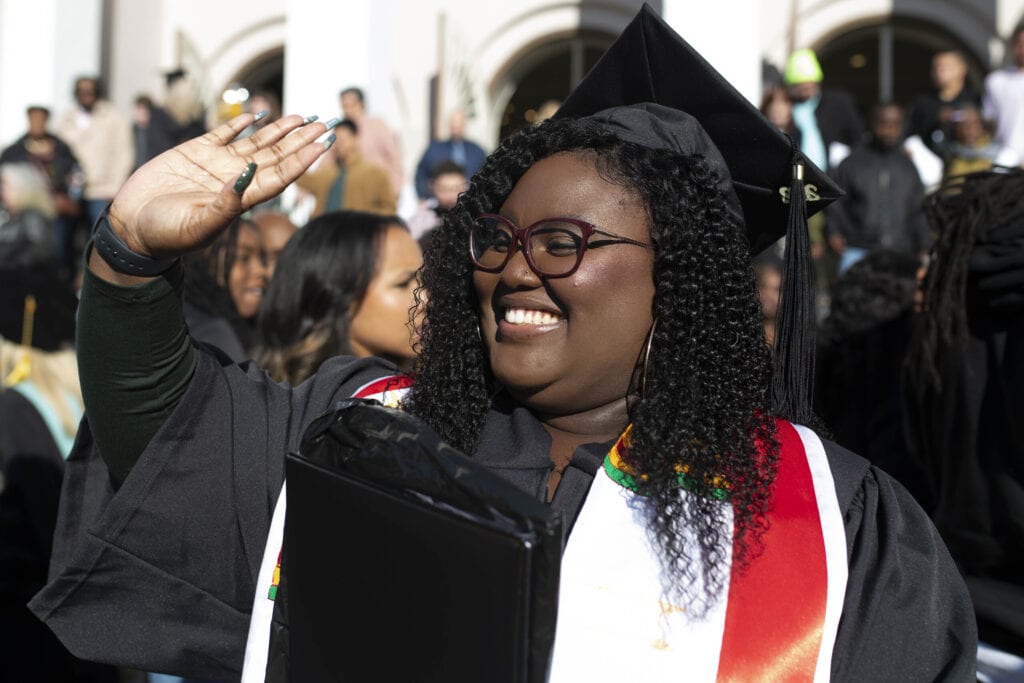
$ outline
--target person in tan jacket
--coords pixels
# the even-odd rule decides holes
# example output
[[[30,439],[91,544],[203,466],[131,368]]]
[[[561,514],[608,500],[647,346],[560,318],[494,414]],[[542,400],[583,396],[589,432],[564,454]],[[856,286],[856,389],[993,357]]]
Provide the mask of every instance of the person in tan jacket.
[[[316,169],[299,178],[296,184],[316,196],[316,206],[312,216],[318,216],[329,211],[352,210],[391,215],[396,213],[396,197],[391,187],[387,173],[383,168],[367,161],[359,153],[357,139],[357,126],[353,121],[346,119],[340,122],[335,130],[336,140],[332,148],[333,158],[327,156]]]
[[[68,144],[82,167],[85,176],[84,199],[88,217],[91,225],[119,190],[133,169],[134,160],[134,146],[131,126],[127,118],[121,115],[108,101],[101,99],[100,80],[90,77],[80,77],[75,81],[74,94],[77,107],[64,113],[57,123],[55,133]]]

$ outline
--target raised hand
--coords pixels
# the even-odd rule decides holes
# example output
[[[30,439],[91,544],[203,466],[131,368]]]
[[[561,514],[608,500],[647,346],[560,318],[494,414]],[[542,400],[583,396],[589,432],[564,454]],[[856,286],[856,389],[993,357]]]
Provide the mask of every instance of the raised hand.
[[[328,130],[323,123],[305,124],[300,116],[286,116],[252,136],[238,141],[234,139],[255,119],[252,114],[242,114],[200,137],[187,141],[158,156],[137,170],[116,195],[110,210],[110,225],[134,252],[156,258],[176,257],[208,244],[241,212],[276,195],[297,178],[325,151],[325,145],[315,141]]]

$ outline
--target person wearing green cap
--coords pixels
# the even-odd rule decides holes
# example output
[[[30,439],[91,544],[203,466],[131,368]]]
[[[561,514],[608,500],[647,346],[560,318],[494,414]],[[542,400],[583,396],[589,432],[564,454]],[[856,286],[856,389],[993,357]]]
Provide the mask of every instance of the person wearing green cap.
[[[865,130],[863,122],[849,94],[840,90],[822,88],[824,75],[814,50],[804,48],[796,51],[788,58],[784,71],[783,77],[793,103],[793,119],[801,134],[801,151],[819,167],[828,170],[836,166],[843,156],[861,143]]]

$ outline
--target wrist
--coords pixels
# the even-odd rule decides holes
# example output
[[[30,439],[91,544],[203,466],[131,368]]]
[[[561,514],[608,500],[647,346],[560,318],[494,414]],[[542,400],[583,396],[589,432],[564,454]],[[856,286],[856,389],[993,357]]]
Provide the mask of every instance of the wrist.
[[[177,259],[158,259],[134,251],[119,235],[124,232],[124,224],[115,217],[110,216],[110,206],[99,217],[93,229],[93,249],[112,270],[122,274],[135,277],[148,278],[158,276],[173,266]],[[115,228],[114,221],[120,225]]]

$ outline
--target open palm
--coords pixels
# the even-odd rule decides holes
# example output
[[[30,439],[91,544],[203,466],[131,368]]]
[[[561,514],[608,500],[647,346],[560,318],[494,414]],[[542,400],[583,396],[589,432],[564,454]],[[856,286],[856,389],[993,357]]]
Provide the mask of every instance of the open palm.
[[[255,118],[244,113],[209,132],[166,151],[137,170],[116,195],[110,211],[110,224],[133,251],[157,258],[169,258],[178,256],[208,244],[241,212],[276,195],[297,178],[323,153],[325,146],[315,141],[328,130],[322,123],[305,124],[300,116],[287,116],[269,125],[252,137],[234,140]],[[235,192],[236,181],[250,163],[256,164],[255,175],[242,194]]]

